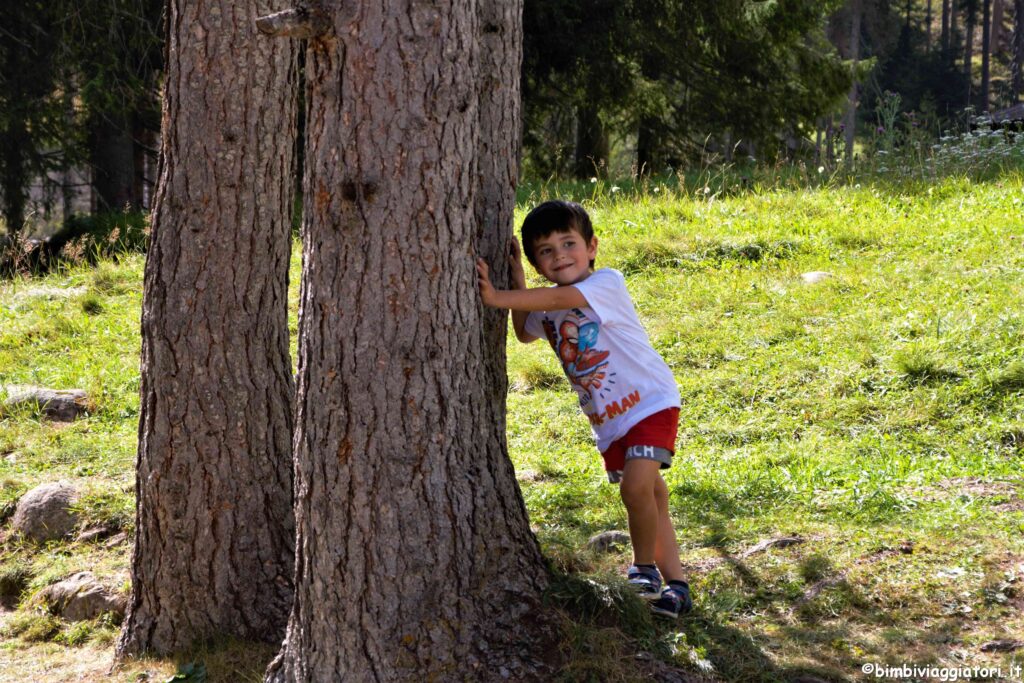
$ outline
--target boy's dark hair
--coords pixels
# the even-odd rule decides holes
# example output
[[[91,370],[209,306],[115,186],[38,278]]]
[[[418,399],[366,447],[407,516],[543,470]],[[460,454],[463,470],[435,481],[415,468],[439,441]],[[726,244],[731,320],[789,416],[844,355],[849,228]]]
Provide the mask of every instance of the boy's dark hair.
[[[559,200],[553,200],[542,203],[530,211],[521,226],[521,242],[523,250],[530,264],[537,268],[534,249],[535,242],[555,232],[566,232],[574,230],[582,236],[588,245],[594,237],[594,233],[590,218],[584,208],[578,203]],[[589,265],[593,269],[595,261],[591,260]]]

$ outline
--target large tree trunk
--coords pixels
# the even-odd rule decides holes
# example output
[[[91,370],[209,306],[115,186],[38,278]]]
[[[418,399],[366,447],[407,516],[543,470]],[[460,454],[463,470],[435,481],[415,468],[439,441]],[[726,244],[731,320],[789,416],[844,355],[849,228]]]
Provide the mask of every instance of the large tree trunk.
[[[990,62],[991,40],[991,6],[992,0],[983,0],[983,26],[982,49],[982,75],[980,99],[980,112],[988,112],[990,108]]]
[[[843,119],[845,142],[845,160],[847,164],[852,164],[856,123],[856,112],[858,103],[859,87],[855,72],[849,92],[846,111]],[[852,67],[856,73],[859,60],[861,33],[862,9],[862,0],[850,0],[850,11],[851,15],[849,51],[847,58],[851,60]]]
[[[332,17],[333,33],[311,41],[307,57],[308,98],[304,230],[296,447],[296,594],[285,643],[266,674],[269,681],[401,681],[501,679],[502,667],[510,678],[544,680],[544,674],[519,651],[532,649],[540,595],[548,578],[518,490],[504,440],[504,317],[482,310],[473,269],[475,253],[488,254],[496,272],[505,277],[519,121],[517,75],[521,31],[519,2],[454,0],[425,4],[389,0],[341,7]]]
[[[216,635],[273,641],[281,637],[290,605],[294,547],[290,446],[293,389],[287,327],[287,300],[296,90],[294,48],[287,42],[270,41],[256,34],[257,3],[222,0],[200,4],[170,0],[168,63],[163,121],[163,157],[153,216],[153,232],[146,266],[142,324],[142,399],[137,467],[137,536],[132,565],[132,597],[117,650],[119,656],[147,651],[170,653]]]

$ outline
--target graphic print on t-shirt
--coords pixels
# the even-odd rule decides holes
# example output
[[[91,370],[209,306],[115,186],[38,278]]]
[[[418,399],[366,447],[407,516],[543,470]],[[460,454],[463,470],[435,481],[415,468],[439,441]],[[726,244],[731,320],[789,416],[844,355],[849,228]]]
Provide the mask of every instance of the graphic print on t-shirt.
[[[589,277],[573,285],[585,298],[587,305],[566,309],[530,312],[525,321],[523,329],[532,337],[546,338],[558,357],[566,376],[578,397],[582,411],[591,424],[599,451],[603,451],[641,420],[663,409],[680,406],[680,397],[672,371],[653,347],[638,317],[621,272],[606,268],[594,271]]]
[[[543,319],[543,327],[549,342],[558,355],[567,378],[580,397],[584,410],[591,401],[593,392],[600,390],[604,382],[615,384],[611,378],[615,373],[608,374],[608,361],[609,351],[596,348],[600,331],[598,323],[589,319],[580,309],[576,308],[562,322],[557,332],[553,321],[547,318]]]

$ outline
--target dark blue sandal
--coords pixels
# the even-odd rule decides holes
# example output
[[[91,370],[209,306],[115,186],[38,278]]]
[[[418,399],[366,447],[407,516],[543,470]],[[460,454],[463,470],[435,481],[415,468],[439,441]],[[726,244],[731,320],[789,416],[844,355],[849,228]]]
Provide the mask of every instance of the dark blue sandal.
[[[657,569],[652,567],[645,567],[631,566],[627,571],[627,578],[629,583],[641,598],[650,601],[659,600],[661,593],[661,576]]]
[[[675,619],[681,614],[689,613],[692,609],[693,605],[688,584],[684,582],[673,582],[662,591],[660,597],[651,604],[651,610],[655,614]]]

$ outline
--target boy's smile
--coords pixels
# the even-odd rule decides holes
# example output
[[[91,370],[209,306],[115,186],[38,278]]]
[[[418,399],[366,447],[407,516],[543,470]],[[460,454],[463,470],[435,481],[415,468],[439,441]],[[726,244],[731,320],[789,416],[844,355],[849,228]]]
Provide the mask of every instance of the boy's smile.
[[[533,246],[533,250],[538,272],[551,282],[561,286],[571,285],[582,281],[590,275],[590,262],[596,257],[597,237],[592,238],[589,244],[575,229],[561,232],[556,231],[545,237],[537,239]]]

